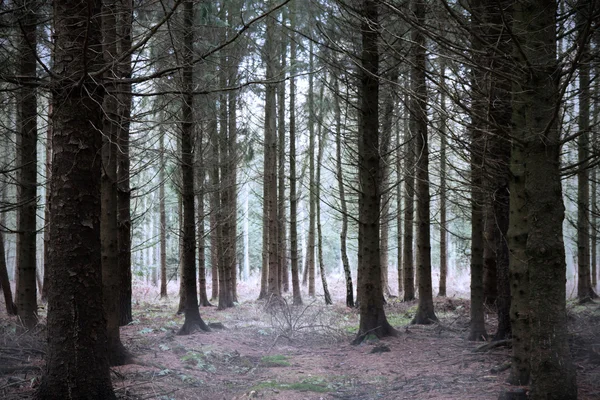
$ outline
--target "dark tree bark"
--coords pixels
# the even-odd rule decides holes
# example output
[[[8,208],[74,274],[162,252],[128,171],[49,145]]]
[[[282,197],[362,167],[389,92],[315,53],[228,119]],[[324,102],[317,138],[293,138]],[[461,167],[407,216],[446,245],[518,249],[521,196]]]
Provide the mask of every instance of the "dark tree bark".
[[[413,250],[414,244],[414,215],[415,193],[415,136],[412,130],[405,126],[405,136],[407,136],[405,153],[404,168],[404,219],[403,260],[402,275],[403,279],[404,301],[411,301],[415,299],[414,275],[414,254]],[[405,95],[405,103],[407,105],[405,121],[410,121],[410,111],[408,108],[408,95]]]
[[[122,327],[133,321],[132,312],[132,282],[131,259],[131,212],[130,205],[131,199],[130,176],[130,130],[132,99],[132,83],[122,82],[118,84],[119,90],[119,129],[118,136],[119,150],[117,156],[117,168],[118,190],[117,196],[118,210],[118,259],[120,282],[120,298],[119,323]],[[132,45],[132,39],[131,35],[133,14],[132,0],[117,1],[117,32],[118,38],[117,45],[119,54],[128,52]],[[131,54],[127,54],[118,65],[119,76],[124,79],[129,79],[132,75],[132,69]]]
[[[25,328],[32,328],[37,324],[36,249],[37,170],[37,99],[36,90],[31,86],[25,85],[18,89],[18,140],[19,168],[17,188],[18,192],[17,200],[20,205],[18,209],[17,223],[18,247],[17,258],[18,278],[16,288],[15,302],[19,319]],[[36,0],[20,0],[18,15],[21,35],[18,47],[20,75],[26,80],[34,81],[36,76],[37,14],[39,5]]]
[[[181,107],[182,116],[181,129],[181,154],[182,188],[181,192],[183,212],[182,217],[182,258],[181,262],[183,283],[185,291],[184,323],[177,335],[185,335],[190,334],[199,329],[206,331],[210,330],[200,316],[197,293],[195,255],[196,251],[195,232],[194,178],[193,151],[194,127],[193,104],[193,54],[194,32],[193,24],[194,18],[193,0],[185,0],[184,4],[183,17],[183,88],[184,92]]]
[[[497,269],[496,256],[497,252],[495,239],[497,230],[495,216],[492,205],[488,198],[488,194],[491,188],[490,182],[486,181],[485,196],[486,198],[483,239],[483,301],[485,305],[491,306],[495,305],[498,296],[497,289]],[[486,153],[485,158],[490,158],[493,156]]]
[[[166,250],[166,239],[167,228],[165,202],[166,202],[165,195],[165,181],[166,177],[165,172],[166,166],[164,154],[165,150],[164,143],[164,132],[161,133],[159,140],[159,207],[160,231],[159,235],[160,249],[160,275],[161,279],[160,292],[160,298],[163,299],[168,297],[167,290],[167,281],[168,283],[166,259],[167,257]]]
[[[286,139],[285,132],[285,98],[286,94],[285,87],[286,66],[287,44],[285,33],[282,33],[280,40],[280,55],[279,74],[282,81],[277,87],[278,117],[278,219],[278,242],[279,262],[280,270],[278,275],[280,283],[280,291],[289,292],[289,278],[287,258],[287,251],[286,224],[287,218],[286,214],[285,181],[285,161],[286,157],[285,150]],[[282,25],[285,25],[287,14],[284,7],[282,11]]]
[[[279,288],[279,275],[278,238],[277,201],[277,159],[276,102],[276,83],[267,83],[265,91],[265,124],[264,128],[265,166],[264,175],[265,197],[267,216],[268,240],[268,289],[267,293],[269,297],[277,297],[281,295]],[[266,71],[266,81],[272,80],[275,76],[277,64],[275,46],[275,16],[267,16],[265,49]]]
[[[444,62],[441,67],[440,87],[441,85],[440,104],[441,111],[440,120],[440,201],[440,256],[440,275],[438,296],[443,297],[447,296],[447,276],[448,272],[447,261],[447,239],[448,235],[447,210],[447,154],[447,118],[446,95],[446,90],[445,77],[446,67]]]
[[[115,67],[110,67],[104,75],[105,87],[105,93],[103,105],[104,112],[102,129],[103,133],[101,187],[101,240],[102,262],[103,305],[107,321],[108,355],[111,366],[122,365],[128,361],[128,354],[120,339],[119,322],[119,300],[120,287],[118,257],[118,234],[117,213],[118,209],[117,196],[117,157],[118,149],[117,145],[119,125],[118,100],[116,91],[117,87],[113,78],[116,74]],[[103,50],[104,60],[107,65],[114,63],[117,50],[116,19],[116,1],[105,0],[102,9]]]
[[[577,296],[579,302],[585,302],[597,297],[591,282],[590,265],[590,227],[589,172],[590,104],[590,45],[586,33],[591,6],[589,2],[578,1],[577,17],[582,44],[581,53],[582,61],[579,65],[579,94],[578,98],[579,106],[578,122],[580,134],[577,141],[578,151],[578,161],[579,165],[577,175],[578,184],[577,197],[577,261],[578,265]]]
[[[36,395],[36,399],[92,399],[105,400],[116,399],[111,383],[108,356],[106,350],[107,338],[102,299],[100,220],[101,157],[102,137],[97,130],[102,124],[102,105],[104,92],[101,80],[89,75],[102,67],[101,1],[82,2],[70,0],[62,0],[53,2],[55,42],[53,64],[54,69],[52,99],[53,148],[52,177],[50,189],[52,198],[51,217],[53,224],[50,237],[47,335],[48,345],[46,370]]]
[[[390,168],[391,155],[390,151],[392,134],[392,127],[396,97],[395,93],[398,76],[398,67],[394,66],[389,74],[387,84],[383,86],[384,99],[382,120],[381,125],[381,147],[380,152],[382,156],[382,191],[383,195],[382,199],[380,245],[381,253],[382,286],[385,295],[389,297],[391,295],[388,276],[390,246],[389,234],[391,217],[390,212],[391,193],[390,184],[391,175]]]
[[[355,306],[354,301],[354,292],[351,271],[347,251],[348,214],[345,189],[344,184],[342,157],[342,121],[339,97],[340,97],[339,87],[339,83],[338,79],[334,77],[334,112],[336,124],[336,169],[342,225],[340,236],[340,249],[343,268],[345,277],[346,291],[346,306],[352,308]]]
[[[0,230],[0,289],[3,291],[6,309],[8,315],[17,315],[17,310],[16,306],[13,301],[12,295],[12,291],[8,274],[6,263],[6,258],[4,242],[4,235]]]
[[[415,136],[415,145],[418,158],[415,166],[416,174],[417,222],[417,257],[419,301],[417,310],[411,324],[429,324],[438,320],[434,312],[432,286],[431,265],[430,208],[429,177],[429,157],[427,123],[427,112],[426,107],[427,97],[425,77],[426,69],[426,58],[425,37],[421,29],[425,24],[425,11],[426,3],[422,0],[414,0],[411,5],[417,24],[412,26],[411,37],[413,45],[412,52],[414,63],[411,69],[411,88],[414,96],[411,102],[411,123]]]
[[[378,32],[379,28],[378,3],[373,0],[363,0],[361,10],[361,23],[362,45],[360,77],[359,142],[358,150],[359,182],[359,276],[358,287],[360,303],[360,319],[359,330],[354,343],[361,343],[367,334],[373,334],[380,337],[397,335],[397,331],[390,325],[385,316],[383,291],[381,281],[380,251],[379,247],[381,194],[381,157],[379,153],[379,145],[380,137],[378,124],[379,114],[379,63]]]
[[[292,68],[290,80],[289,117],[289,121],[290,153],[289,157],[290,161],[290,256],[293,303],[295,305],[301,305],[302,301],[298,264],[299,259],[298,252],[297,211],[297,207],[298,199],[296,186],[297,180],[296,161],[297,163],[296,152],[296,87],[294,75],[297,61],[297,54],[296,35],[290,40],[290,63]],[[290,29],[294,33],[295,25],[295,1],[292,4],[293,9],[290,14]]]
[[[564,207],[562,198],[560,170],[560,134],[557,108],[560,104],[560,72],[556,55],[556,4],[540,0],[530,0],[515,3],[513,15],[513,53],[516,57],[515,78],[513,82],[513,131],[516,137],[524,138],[524,193],[526,201],[526,219],[528,226],[528,235],[523,260],[527,260],[529,277],[529,302],[528,306],[532,347],[529,360],[531,368],[531,399],[577,399],[577,391],[574,368],[569,350],[566,314],[566,267],[563,234]]]
[[[316,224],[316,200],[315,163],[315,113],[314,90],[314,74],[309,74],[309,89],[307,97],[308,109],[308,118],[309,140],[308,148],[309,166],[309,183],[308,187],[309,191],[309,217],[305,274],[308,278],[308,293],[310,297],[315,297],[315,246]],[[309,47],[309,70],[314,70],[314,59],[313,42],[311,39]],[[303,281],[305,284],[306,278]]]
[[[205,243],[206,239],[205,224],[205,208],[204,204],[205,198],[205,172],[203,164],[203,160],[201,156],[199,156],[196,173],[197,181],[197,207],[198,211],[197,220],[197,226],[198,236],[197,240],[198,244],[198,274],[199,296],[199,305],[205,307],[212,306],[208,298],[206,283],[206,248]],[[200,138],[197,145],[199,148],[197,154],[201,154],[203,152],[202,147],[202,138]]]
[[[43,259],[43,284],[41,294],[41,300],[43,303],[47,303],[48,277],[48,259],[50,231],[51,224],[50,217],[50,210],[51,202],[50,191],[47,187],[50,185],[48,183],[45,192],[44,221],[43,244],[44,242]],[[46,134],[46,140],[45,181],[50,183],[51,179],[52,141],[52,125],[50,120],[48,123]],[[52,102],[49,102],[48,107],[48,115],[52,115]]]
[[[498,327],[494,336],[495,340],[505,339],[511,336],[511,322],[510,318],[511,296],[509,270],[509,253],[507,233],[509,226],[510,211],[509,206],[510,202],[509,183],[511,173],[509,168],[511,147],[510,137],[512,105],[511,100],[511,81],[512,67],[510,61],[504,57],[511,49],[510,33],[503,24],[510,19],[511,7],[511,0],[502,0],[488,8],[486,15],[488,19],[489,33],[488,43],[495,43],[494,47],[487,45],[488,57],[492,64],[490,68],[498,73],[491,74],[489,86],[489,96],[490,102],[488,106],[490,127],[492,141],[489,154],[491,161],[492,206],[494,217],[494,226],[493,239],[495,243],[495,253],[497,293],[496,305],[498,320]]]

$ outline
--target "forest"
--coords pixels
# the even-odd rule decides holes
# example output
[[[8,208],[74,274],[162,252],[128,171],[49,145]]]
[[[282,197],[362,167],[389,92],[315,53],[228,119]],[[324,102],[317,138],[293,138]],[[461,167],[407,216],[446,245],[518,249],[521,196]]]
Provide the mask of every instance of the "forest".
[[[288,399],[416,399],[591,400],[600,398],[600,307],[598,303],[600,204],[600,0],[4,0],[0,4],[0,299],[0,397],[8,399]]]

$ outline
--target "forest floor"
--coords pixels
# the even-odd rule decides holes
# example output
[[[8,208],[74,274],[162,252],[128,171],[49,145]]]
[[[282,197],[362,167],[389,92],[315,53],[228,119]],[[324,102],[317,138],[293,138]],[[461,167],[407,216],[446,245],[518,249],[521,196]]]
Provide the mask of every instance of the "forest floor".
[[[467,341],[469,302],[459,298],[435,298],[435,307],[440,323],[427,326],[409,325],[416,308],[416,302],[400,302],[392,298],[386,308],[387,319],[399,330],[399,337],[380,339],[372,338],[357,346],[350,344],[358,328],[358,313],[339,304],[325,307],[321,298],[304,299],[306,305],[299,307],[285,306],[266,312],[264,303],[248,299],[232,309],[219,311],[214,307],[200,308],[203,319],[218,329],[208,333],[198,332],[188,336],[176,336],[184,318],[176,314],[175,287],[170,300],[159,300],[155,287],[139,286],[135,288],[134,321],[121,330],[122,341],[135,357],[133,364],[112,368],[112,380],[119,399],[159,399],[163,400],[204,399],[283,399],[287,400],[322,399],[497,399],[501,392],[510,387],[506,382],[509,370],[502,370],[510,358],[510,348],[500,346],[481,353],[473,351],[482,344]],[[45,351],[45,325],[43,319],[35,331],[18,333],[16,318],[5,315],[4,304],[0,304],[0,399],[32,399],[42,373]],[[580,400],[600,399],[600,304],[577,305],[570,302],[568,311],[571,336],[571,347],[577,369]],[[495,331],[495,315],[490,312],[487,317],[488,331]]]

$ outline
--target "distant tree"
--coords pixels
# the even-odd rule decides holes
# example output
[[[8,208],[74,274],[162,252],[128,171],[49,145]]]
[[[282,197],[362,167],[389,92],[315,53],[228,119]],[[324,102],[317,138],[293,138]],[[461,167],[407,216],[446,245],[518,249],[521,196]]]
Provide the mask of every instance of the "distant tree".
[[[102,137],[97,130],[102,124],[103,85],[101,79],[92,75],[103,67],[100,1],[86,1],[60,0],[53,3],[53,13],[55,41],[53,61],[52,112],[54,159],[52,165],[52,179],[50,188],[52,199],[51,218],[53,222],[49,246],[49,273],[47,330],[48,344],[46,369],[36,395],[37,399],[55,399],[78,398],[105,400],[116,399],[111,383],[108,355],[106,351],[107,338],[102,297],[100,219],[101,157]]]

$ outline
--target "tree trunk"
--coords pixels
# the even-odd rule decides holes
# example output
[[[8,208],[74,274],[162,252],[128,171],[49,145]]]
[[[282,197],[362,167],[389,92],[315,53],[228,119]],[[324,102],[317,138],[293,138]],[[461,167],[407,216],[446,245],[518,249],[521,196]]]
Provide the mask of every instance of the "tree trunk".
[[[416,172],[417,224],[417,257],[419,301],[417,310],[411,324],[429,324],[437,320],[433,306],[431,266],[430,209],[429,176],[429,158],[426,103],[427,97],[425,77],[426,67],[426,58],[425,37],[420,27],[425,26],[425,5],[424,0],[414,0],[411,5],[418,25],[411,30],[411,37],[413,45],[412,51],[414,63],[411,69],[411,87],[414,97],[411,102],[411,119],[412,129],[415,133],[415,145],[418,158],[415,166]]]
[[[62,0],[53,2],[55,39],[53,65],[55,73],[63,75],[53,77],[53,112],[52,116],[54,157],[52,167],[51,195],[53,200],[51,211],[52,228],[49,246],[49,273],[47,333],[48,341],[46,370],[36,395],[37,399],[92,399],[105,400],[116,399],[111,383],[107,347],[106,321],[103,312],[100,225],[101,158],[102,137],[98,132],[102,119],[103,88],[100,80],[89,75],[104,66],[102,56],[101,1],[82,1]]]
[[[183,73],[183,97],[181,107],[181,146],[182,198],[183,214],[182,227],[182,238],[183,244],[181,264],[185,293],[184,323],[177,335],[187,335],[198,329],[206,331],[210,330],[199,314],[196,279],[195,253],[196,249],[195,236],[194,176],[193,153],[194,125],[193,106],[193,96],[192,91],[194,87],[193,76],[193,56],[194,30],[193,25],[194,17],[193,0],[185,0],[183,6]]]
[[[48,277],[48,261],[50,230],[51,224],[50,217],[51,199],[50,195],[49,184],[47,184],[45,188],[44,226],[43,239],[44,246],[43,255],[43,285],[41,293],[41,300],[43,303],[47,303]],[[52,140],[52,125],[50,120],[48,123],[46,134],[46,147],[45,178],[46,182],[51,182]],[[52,115],[52,102],[49,100],[48,109],[48,114]]]
[[[265,199],[267,206],[268,248],[268,296],[279,297],[281,293],[279,289],[279,275],[278,238],[277,197],[277,159],[276,102],[276,83],[267,83],[265,98],[265,125],[264,129],[265,163],[264,179],[265,191]],[[265,49],[266,71],[266,81],[272,80],[275,76],[277,64],[275,46],[275,23],[274,16],[267,16]]]
[[[166,259],[167,257],[166,250],[166,235],[167,231],[165,201],[166,203],[165,194],[165,178],[166,180],[165,171],[166,167],[164,154],[165,150],[164,145],[164,132],[160,132],[162,133],[159,139],[159,204],[160,234],[159,243],[160,241],[160,274],[161,278],[160,295],[160,299],[168,298],[167,289],[167,281],[168,283]]]
[[[347,251],[348,214],[347,207],[343,173],[342,154],[342,121],[339,97],[339,80],[334,77],[334,109],[336,125],[336,169],[342,225],[340,236],[340,247],[342,263],[345,277],[346,291],[346,306],[352,308],[355,306],[354,301],[354,292],[351,271]]]
[[[306,273],[308,276],[308,293],[310,297],[315,297],[315,242],[316,200],[315,163],[315,113],[314,90],[314,74],[309,74],[309,89],[307,97],[308,107],[309,149],[308,147],[309,167],[309,220],[306,263]],[[309,70],[314,70],[314,59],[313,42],[311,39],[309,47]]]
[[[208,298],[206,284],[206,251],[205,240],[206,242],[205,221],[206,216],[205,213],[204,201],[205,195],[205,178],[204,161],[202,155],[203,151],[202,136],[200,133],[197,144],[197,158],[196,176],[197,182],[197,208],[198,212],[197,217],[197,223],[198,263],[198,274],[199,296],[199,305],[205,307],[212,306]]]
[[[589,190],[589,163],[590,97],[590,66],[589,61],[590,53],[588,40],[583,40],[581,53],[582,59],[579,65],[579,94],[578,98],[579,108],[578,122],[580,134],[578,138],[578,167],[577,178],[578,182],[577,201],[578,216],[577,221],[577,256],[578,266],[577,297],[580,302],[585,302],[597,297],[592,286],[590,271],[590,233]],[[591,7],[587,2],[579,1],[577,14],[581,36],[585,39],[585,33]]]
[[[566,314],[566,269],[563,233],[564,206],[562,198],[560,174],[560,136],[556,107],[560,106],[559,69],[556,56],[556,5],[540,0],[514,3],[513,24],[514,53],[517,61],[513,83],[513,132],[516,137],[524,139],[523,163],[525,172],[524,196],[527,201],[526,216],[528,233],[523,260],[528,261],[529,287],[529,302],[531,343],[538,344],[530,350],[531,381],[530,398],[535,399],[577,399],[577,391],[574,368],[569,351]],[[517,292],[523,288],[516,286]]]
[[[286,220],[285,177],[285,97],[285,76],[287,47],[287,43],[285,33],[282,33],[280,47],[280,63],[279,68],[282,81],[277,87],[278,103],[278,204],[278,242],[279,262],[280,270],[278,275],[280,283],[280,291],[289,292],[289,279],[287,257]],[[286,14],[285,7],[282,11],[282,25],[285,25]]]
[[[416,137],[414,131],[406,126],[405,127],[405,133],[409,133],[408,141],[406,139],[406,149],[404,165],[404,228],[403,253],[403,266],[402,270],[403,276],[404,301],[411,301],[415,299],[414,275],[414,255],[413,251],[414,241],[414,214],[415,192],[415,147]],[[405,119],[405,125],[410,120],[410,111],[408,108],[409,99],[407,94],[405,97],[405,104],[407,104],[407,115]]]
[[[107,321],[108,355],[111,366],[123,365],[127,362],[128,354],[120,340],[119,321],[119,306],[120,280],[118,260],[118,242],[117,165],[119,118],[118,109],[117,86],[113,79],[116,74],[116,66],[108,69],[104,76],[106,93],[104,97],[103,108],[104,114],[102,129],[103,137],[101,187],[101,235],[103,302],[105,314]],[[108,65],[115,63],[116,45],[116,1],[104,1],[102,19],[104,61]]]
[[[289,109],[289,127],[290,147],[289,151],[290,165],[290,255],[293,303],[295,305],[302,305],[302,298],[300,288],[300,284],[298,264],[299,259],[298,250],[297,215],[297,209],[298,199],[296,185],[297,181],[296,162],[296,118],[295,114],[296,108],[296,87],[294,78],[297,53],[296,36],[295,33],[290,41],[290,61],[291,67]],[[295,25],[295,15],[296,7],[294,1],[291,7],[294,7],[290,13],[290,30],[294,33]]]
[[[498,320],[498,326],[493,340],[499,340],[511,337],[511,318],[510,314],[511,298],[509,267],[510,258],[507,234],[509,227],[510,212],[509,207],[510,202],[509,183],[511,173],[509,164],[510,160],[511,145],[510,140],[512,107],[511,100],[511,77],[513,69],[510,60],[503,56],[511,51],[511,45],[510,31],[503,25],[506,17],[511,13],[511,0],[502,0],[492,7],[488,7],[486,15],[488,19],[489,33],[488,43],[498,44],[493,46],[488,46],[488,59],[492,64],[489,68],[498,72],[490,76],[488,103],[490,127],[492,142],[488,153],[491,158],[492,182],[492,205],[494,217],[494,231],[496,272],[497,294],[496,304]]]
[[[384,294],[389,297],[391,295],[388,278],[389,260],[389,234],[391,217],[390,214],[391,189],[389,188],[391,175],[389,166],[391,157],[390,152],[395,100],[395,93],[398,76],[398,67],[393,67],[388,77],[389,82],[384,86],[385,90],[383,91],[385,94],[381,127],[381,147],[380,152],[382,156],[382,194],[381,227],[380,237],[382,284]]]
[[[403,240],[402,217],[402,201],[404,185],[402,183],[403,179],[402,151],[401,153],[402,138],[408,136],[404,133],[400,135],[400,124],[396,128],[396,142],[397,148],[396,165],[396,176],[397,180],[396,191],[396,217],[397,235],[396,239],[397,245],[397,268],[398,298],[400,298],[403,291],[403,245],[402,240]]]
[[[440,200],[440,268],[440,272],[438,296],[443,297],[447,296],[447,277],[448,273],[447,260],[447,244],[448,234],[447,211],[447,154],[447,135],[448,131],[447,122],[446,93],[445,75],[446,69],[445,62],[443,62],[441,68],[440,87],[441,85],[440,102],[441,111],[440,116]]]
[[[321,169],[324,149],[327,141],[326,136],[323,134],[322,129],[323,124],[320,124],[318,129],[319,145],[317,156],[315,198],[316,196],[316,215],[317,233],[318,255],[318,259],[319,267],[323,289],[325,304],[330,306],[332,302],[331,296],[328,287],[324,262],[323,257],[323,242],[322,233],[320,200],[321,196],[320,189],[321,191]],[[325,85],[323,84],[320,91],[320,98],[322,99]],[[320,121],[323,117],[323,112],[320,112]]]
[[[118,208],[118,267],[120,279],[120,297],[119,323],[122,327],[133,321],[132,312],[132,275],[131,248],[132,228],[130,204],[131,200],[130,175],[130,130],[132,99],[132,83],[119,83],[119,129],[118,136],[119,150],[117,156],[117,162],[118,192],[117,196]],[[133,14],[132,0],[117,1],[118,17],[117,23],[118,47],[118,54],[128,52],[132,45],[132,39],[131,35]],[[119,76],[124,79],[131,78],[132,72],[131,54],[127,54],[118,66]]]
[[[497,255],[496,242],[496,234],[497,228],[493,206],[490,202],[488,192],[490,189],[487,182],[486,187],[485,199],[486,203],[484,213],[483,252],[483,303],[489,306],[494,306],[497,300],[497,268],[496,259]],[[486,153],[485,158],[490,158],[493,156]]]
[[[37,97],[35,87],[24,85],[18,89],[18,136],[19,156],[18,163],[19,171],[17,202],[19,204],[17,221],[18,249],[17,257],[18,261],[18,279],[16,287],[16,302],[18,317],[25,328],[33,328],[37,323],[36,256],[36,244],[37,176]],[[20,75],[26,80],[35,81],[36,70],[37,22],[38,5],[33,0],[22,0],[19,21],[21,36],[18,47]]]
[[[379,131],[378,127],[379,111],[379,81],[378,77],[379,69],[378,31],[379,29],[378,2],[371,0],[363,0],[361,20],[362,47],[360,77],[359,141],[358,152],[359,186],[359,275],[358,286],[360,305],[360,319],[359,330],[354,343],[361,343],[367,334],[373,334],[379,337],[397,335],[397,331],[390,325],[385,316],[383,291],[381,285],[380,251],[379,247],[381,194],[381,156],[379,152]]]
[[[14,304],[12,296],[12,291],[8,274],[6,263],[6,258],[4,242],[4,235],[0,230],[0,289],[3,291],[6,309],[8,315],[16,315],[17,313],[16,305]]]

